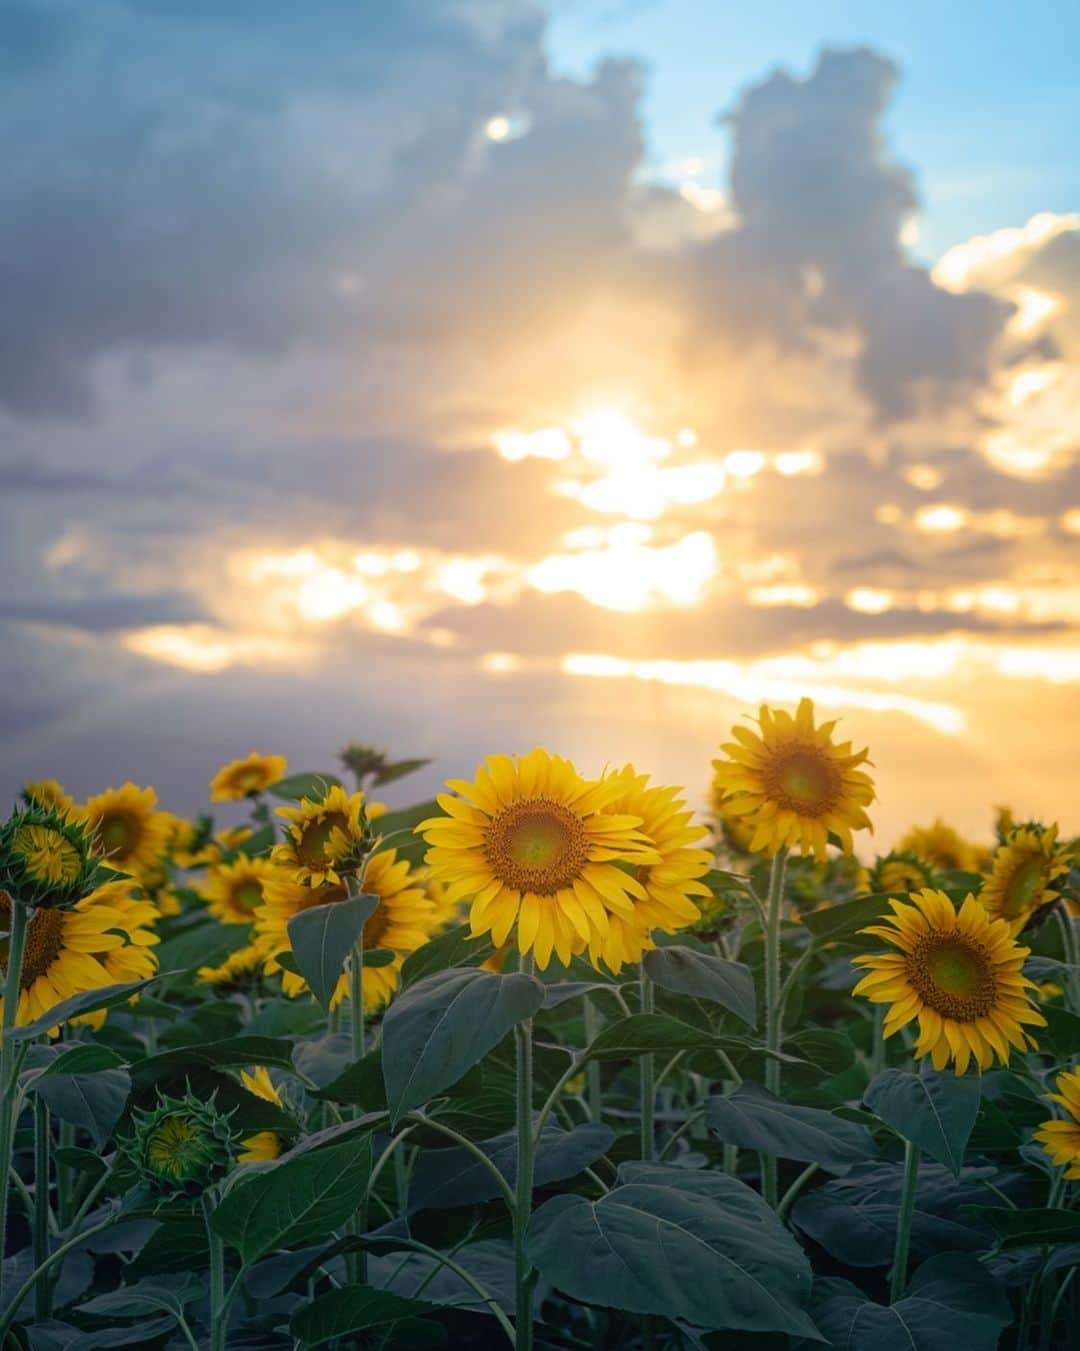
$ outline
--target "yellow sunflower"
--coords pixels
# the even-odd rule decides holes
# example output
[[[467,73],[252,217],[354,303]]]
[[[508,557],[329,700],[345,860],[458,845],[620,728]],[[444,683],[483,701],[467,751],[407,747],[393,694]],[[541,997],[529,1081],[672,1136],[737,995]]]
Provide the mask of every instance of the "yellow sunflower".
[[[232,953],[219,966],[203,966],[198,968],[196,972],[197,979],[206,984],[218,986],[254,983],[266,960],[262,948],[253,942]]]
[[[908,852],[928,864],[936,871],[978,871],[982,854],[978,847],[965,839],[952,827],[938,817],[930,826],[911,828],[899,841],[894,852]]]
[[[214,802],[239,800],[261,794],[284,777],[287,769],[287,759],[283,756],[263,756],[253,752],[244,759],[235,760],[220,768],[210,781],[210,800]]]
[[[103,905],[120,916],[116,924],[128,940],[121,946],[108,947],[92,954],[107,972],[110,984],[128,983],[152,977],[158,969],[157,956],[152,950],[160,941],[155,929],[161,916],[157,906],[145,897],[129,880],[117,880],[98,887],[85,900],[86,909]],[[106,1020],[107,1010],[99,1010],[71,1021],[99,1029]]]
[[[1015,933],[1024,928],[1036,910],[1053,903],[1060,894],[1051,886],[1057,878],[1068,872],[1069,866],[1066,850],[1057,843],[1058,826],[1044,827],[1030,824],[1009,830],[1003,844],[996,850],[979,899],[990,915],[1007,920]]]
[[[266,879],[274,873],[276,867],[267,859],[240,855],[232,864],[214,864],[208,871],[203,896],[211,912],[223,923],[251,923],[256,911],[263,901],[263,890]]]
[[[716,824],[719,837],[730,853],[749,855],[755,830],[738,814],[731,811],[731,800],[725,797],[725,790],[720,782],[720,776],[714,773],[709,790],[709,807]]]
[[[27,879],[39,886],[47,888],[70,889],[76,884],[84,868],[83,857],[75,843],[64,831],[45,823],[31,822],[17,826],[11,841],[11,851],[19,861]]]
[[[889,1004],[883,1031],[888,1037],[917,1017],[920,1022],[915,1057],[930,1055],[935,1069],[942,1070],[953,1058],[957,1075],[964,1073],[972,1060],[983,1070],[991,1067],[995,1055],[1006,1065],[1012,1046],[1021,1051],[1037,1046],[1023,1025],[1045,1026],[1045,1019],[1033,1006],[1027,991],[1035,986],[1021,972],[1028,949],[1017,945],[1006,922],[992,919],[970,894],[958,912],[945,893],[927,888],[910,897],[911,904],[891,900],[892,913],[883,924],[869,926],[861,932],[876,935],[899,949],[898,953],[861,955],[853,963],[869,971],[853,990],[873,1002]]]
[[[447,781],[459,796],[440,794],[437,801],[447,815],[426,819],[416,828],[430,846],[425,859],[433,875],[446,884],[448,900],[471,900],[470,927],[475,936],[489,931],[497,948],[505,943],[516,923],[517,948],[524,954],[534,950],[538,967],[545,970],[554,951],[564,964],[593,940],[594,934],[607,935],[611,914],[632,918],[636,904],[648,898],[633,869],[663,862],[660,855],[642,832],[640,816],[614,813],[608,807],[626,788],[619,779],[583,780],[571,763],[538,748],[517,760],[505,755],[490,756],[472,781]]]
[[[865,809],[875,800],[872,780],[857,767],[867,761],[867,750],[852,752],[851,743],[833,743],[834,720],[815,727],[813,701],[804,697],[794,715],[762,705],[758,719],[760,735],[740,725],[731,729],[735,740],[721,747],[729,759],[713,761],[716,788],[724,794],[725,812],[745,820],[746,826],[752,828],[751,851],[773,854],[786,847],[796,847],[824,861],[829,834],[837,837],[845,852],[852,852],[852,830],[873,828]]]
[[[620,792],[605,808],[613,814],[639,818],[641,833],[660,857],[658,863],[638,865],[635,876],[644,889],[645,898],[635,898],[632,915],[615,913],[610,916],[606,934],[594,928],[589,944],[591,961],[596,966],[601,958],[616,975],[624,963],[639,962],[642,952],[655,946],[649,931],[673,933],[697,922],[702,912],[692,897],[709,898],[710,890],[700,879],[710,870],[711,854],[697,846],[708,830],[694,824],[677,787],[649,786],[648,775],[637,774],[632,766],[627,766],[607,780],[620,786]]]
[[[22,796],[27,803],[47,810],[53,810],[62,816],[67,816],[74,806],[74,800],[54,778],[45,780],[28,782],[23,785]]]
[[[872,893],[885,893],[905,895],[925,889],[932,882],[932,870],[930,865],[913,853],[895,850],[879,858],[868,875],[867,890]]]
[[[34,909],[27,925],[16,1024],[22,1025],[33,1021],[69,997],[115,983],[102,959],[103,955],[124,945],[123,916],[117,908],[94,900],[91,896],[80,901],[71,909]],[[0,890],[0,930],[9,931],[12,909],[9,893]],[[0,968],[6,978],[9,942],[6,938],[0,942]]]
[[[281,1152],[281,1143],[276,1131],[264,1130],[240,1141],[243,1151],[237,1157],[239,1163],[269,1161],[278,1157]],[[257,1065],[251,1075],[242,1070],[240,1076],[244,1086],[251,1094],[280,1107],[282,1100],[265,1067]]]
[[[108,790],[89,799],[80,812],[94,836],[95,850],[111,868],[138,877],[150,873],[161,863],[169,846],[171,829],[169,814],[157,810],[157,795],[151,787],[141,788],[129,781],[120,788]]]
[[[279,807],[276,812],[289,822],[285,839],[273,848],[271,858],[275,864],[291,873],[296,882],[311,885],[342,882],[338,870],[364,845],[366,819],[363,793],[358,791],[350,795],[340,786],[334,786],[319,800],[303,799],[299,807]]]
[[[1067,1114],[1067,1120],[1052,1119],[1039,1126],[1034,1133],[1034,1137],[1050,1157],[1054,1165],[1065,1168],[1065,1177],[1070,1180],[1080,1179],[1080,1068],[1058,1074],[1056,1081],[1057,1092],[1044,1095],[1048,1100],[1061,1104]]]
[[[364,925],[362,939],[364,950],[390,949],[395,955],[387,966],[363,966],[361,974],[364,1010],[375,1011],[388,1001],[397,985],[404,958],[428,941],[433,931],[433,906],[424,893],[423,885],[405,860],[399,860],[393,848],[375,853],[368,861],[363,884],[364,893],[379,896],[379,905]],[[348,893],[342,882],[309,887],[296,882],[289,874],[278,869],[264,884],[264,902],[255,915],[256,941],[264,958],[264,970],[269,974],[282,969],[276,957],[291,950],[287,921],[305,909],[344,900]],[[292,998],[308,988],[302,977],[290,971],[282,971],[282,990]],[[343,972],[330,1003],[333,1008],[348,995],[349,979]]]

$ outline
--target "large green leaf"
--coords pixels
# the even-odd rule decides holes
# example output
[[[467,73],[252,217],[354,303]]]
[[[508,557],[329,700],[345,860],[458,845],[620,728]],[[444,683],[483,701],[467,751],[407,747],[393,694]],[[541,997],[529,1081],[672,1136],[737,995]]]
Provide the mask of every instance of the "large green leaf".
[[[394,1121],[456,1083],[468,1069],[479,1062],[514,1026],[536,1013],[543,1003],[543,986],[531,975],[516,973],[503,976],[473,967],[437,973],[415,984],[392,1001],[383,1022],[382,1059],[387,1098]]]
[[[234,1184],[212,1214],[213,1228],[239,1252],[245,1265],[278,1248],[302,1245],[325,1239],[331,1230],[351,1219],[365,1193],[372,1166],[371,1141],[366,1137],[358,1141],[349,1140],[284,1159]]]
[[[872,943],[872,939],[860,936],[859,931],[867,926],[875,923],[885,914],[889,912],[889,895],[882,893],[877,893],[805,913],[801,917],[802,923],[810,933],[817,944],[840,943],[850,943],[857,938],[859,943]]]
[[[646,952],[643,961],[644,970],[656,984],[677,994],[684,994],[718,1003],[751,1026],[756,1025],[756,1004],[754,982],[750,968],[741,963],[727,960],[683,946],[669,946]]]
[[[665,1014],[632,1014],[605,1027],[588,1047],[589,1059],[624,1059],[654,1052],[670,1052],[711,1049],[724,1045],[722,1040],[707,1030],[689,1025]]]
[[[352,1337],[363,1331],[436,1312],[435,1306],[427,1302],[405,1297],[366,1285],[348,1285],[327,1292],[293,1314],[289,1324],[289,1332],[304,1347],[316,1347],[341,1338]]]
[[[965,1214],[992,1227],[1002,1247],[1011,1247],[1019,1245],[1065,1243],[1080,1243],[1080,1214],[1058,1209],[1019,1209],[973,1205],[964,1207]]]
[[[846,1280],[826,1279],[817,1283],[813,1311],[818,1326],[833,1346],[850,1351],[952,1351],[961,1346],[967,1351],[995,1351],[1002,1329],[1013,1319],[1009,1301],[990,1274],[977,1259],[967,1255],[950,1253],[929,1258],[914,1273],[906,1297],[888,1307],[873,1302]]]
[[[874,1159],[877,1153],[873,1138],[866,1128],[823,1110],[790,1105],[758,1085],[743,1082],[728,1096],[710,1096],[706,1105],[706,1119],[710,1128],[725,1142],[773,1156],[799,1161],[817,1163],[827,1172],[846,1172],[852,1165]]]
[[[157,1076],[198,1065],[213,1067],[250,1067],[256,1065],[272,1066],[291,1070],[293,1066],[293,1043],[287,1039],[261,1036],[239,1036],[201,1043],[196,1043],[148,1057],[134,1065],[135,1074],[140,1078]]]
[[[155,981],[164,978],[164,973],[143,980],[103,987],[75,995],[63,1001],[30,1023],[11,1029],[8,1035],[12,1042],[29,1041],[48,1033],[52,1028],[84,1014],[108,1008],[123,1003]]]
[[[968,1141],[978,1113],[980,1098],[979,1076],[930,1071],[921,1073],[891,1069],[878,1075],[866,1089],[865,1102],[876,1115],[906,1140],[910,1140],[929,1156],[959,1175]]]
[[[123,1058],[108,1046],[95,1042],[53,1045],[39,1045],[30,1048],[26,1062],[35,1080],[61,1075],[84,1074],[124,1066]]]
[[[212,918],[190,926],[164,941],[156,951],[161,966],[174,974],[183,975],[204,966],[212,967],[222,964],[228,957],[251,943],[251,926],[247,924],[222,924]]]
[[[494,948],[488,935],[473,938],[468,924],[462,924],[445,931],[406,957],[401,970],[400,981],[402,990],[431,975],[454,968],[479,966],[493,954]]]
[[[543,1277],[569,1296],[588,1303],[685,1320],[701,1328],[740,1328],[761,1331],[782,1331],[819,1341],[818,1333],[803,1308],[810,1293],[811,1273],[805,1254],[762,1199],[748,1187],[728,1175],[640,1163],[620,1167],[616,1186],[596,1202],[575,1194],[555,1197],[533,1214],[528,1231],[528,1254]]]
[[[150,1314],[164,1311],[181,1316],[186,1306],[205,1295],[204,1283],[191,1273],[183,1273],[170,1278],[166,1276],[145,1279],[96,1296],[77,1306],[79,1312],[126,1318],[146,1317]]]
[[[60,1120],[87,1130],[98,1148],[103,1148],[124,1110],[131,1087],[131,1077],[126,1069],[111,1068],[85,1073],[42,1075],[30,1086],[47,1104],[51,1112]]]
[[[298,801],[305,798],[318,802],[325,797],[330,788],[342,786],[342,781],[335,775],[328,773],[303,772],[291,775],[272,784],[267,791],[280,799]]]
[[[374,827],[386,842],[387,846],[395,849],[399,858],[405,859],[414,866],[422,864],[428,845],[420,835],[415,834],[415,827],[423,820],[441,814],[441,808],[432,800],[407,808],[387,812],[373,823]]]
[[[366,922],[376,910],[380,898],[374,894],[361,894],[298,912],[288,920],[287,927],[293,956],[300,974],[304,977],[320,1005],[329,1010],[330,1002],[343,971],[346,959],[358,940]]]

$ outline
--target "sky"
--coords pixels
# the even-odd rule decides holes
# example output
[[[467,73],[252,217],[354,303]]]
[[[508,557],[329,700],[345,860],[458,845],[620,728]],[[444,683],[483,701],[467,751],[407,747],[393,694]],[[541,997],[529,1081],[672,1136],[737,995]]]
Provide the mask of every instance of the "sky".
[[[1070,828],[1080,741],[1080,171],[1068,143],[1080,14],[1075,7],[848,3],[727,5],[695,0],[407,0],[393,6],[267,0],[258,15],[236,0],[10,0],[0,11],[0,121],[8,154],[0,253],[0,788],[54,775],[79,797],[128,779],[156,785],[165,807],[198,811],[217,765],[253,749],[285,753],[294,769],[326,769],[349,739],[434,761],[393,800],[413,798],[492,753],[548,745],[592,773],[628,761],[704,801],[711,759],[734,720],[808,694],[875,762],[877,846],[937,813],[986,838],[996,803]]]

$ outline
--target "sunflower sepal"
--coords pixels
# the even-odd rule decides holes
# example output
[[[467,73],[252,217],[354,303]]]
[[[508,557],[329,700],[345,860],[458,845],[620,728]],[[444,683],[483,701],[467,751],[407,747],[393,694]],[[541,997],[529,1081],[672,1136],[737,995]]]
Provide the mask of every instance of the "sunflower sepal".
[[[189,1085],[184,1095],[178,1098],[158,1092],[156,1104],[150,1109],[134,1108],[131,1117],[131,1130],[119,1142],[117,1176],[120,1185],[146,1187],[153,1196],[156,1209],[180,1202],[195,1205],[209,1189],[225,1180],[235,1167],[240,1133],[232,1119],[236,1109],[224,1113],[216,1106],[216,1091],[206,1100],[196,1097]]]
[[[92,836],[84,824],[57,810],[32,804],[15,812],[0,829],[0,887],[17,903],[33,909],[72,909],[85,896],[108,879],[92,852]]]

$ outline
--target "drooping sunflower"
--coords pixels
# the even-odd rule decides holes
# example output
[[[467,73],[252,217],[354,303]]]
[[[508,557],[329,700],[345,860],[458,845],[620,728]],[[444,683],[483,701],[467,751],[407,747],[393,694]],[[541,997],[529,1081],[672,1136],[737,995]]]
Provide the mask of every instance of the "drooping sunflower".
[[[932,871],[931,866],[912,852],[894,850],[878,858],[868,877],[867,888],[869,892],[905,895],[925,889],[932,883]]]
[[[1043,827],[1033,823],[1010,830],[1003,844],[996,850],[979,898],[988,913],[997,918],[1006,919],[1017,933],[1024,928],[1036,911],[1056,900],[1059,893],[1053,889],[1054,880],[1068,872],[1069,864],[1066,849],[1057,843],[1058,826]]]
[[[163,859],[169,846],[171,830],[168,813],[156,810],[158,798],[152,787],[141,788],[129,781],[117,789],[109,789],[88,799],[81,810],[81,815],[93,833],[95,850],[110,867],[139,878],[153,871]]]
[[[833,743],[834,720],[815,726],[813,701],[803,698],[794,715],[762,705],[758,719],[760,735],[741,725],[731,729],[734,741],[721,746],[728,759],[713,761],[716,787],[724,793],[725,812],[743,819],[752,830],[751,851],[774,854],[783,848],[798,848],[825,860],[829,834],[835,836],[846,853],[852,852],[852,830],[873,829],[866,808],[875,800],[872,779],[857,767],[867,761],[868,751],[852,751],[851,742]]]
[[[639,830],[659,856],[658,863],[638,865],[635,875],[646,895],[634,898],[632,915],[617,912],[610,915],[606,933],[594,927],[589,943],[590,958],[595,966],[602,959],[616,975],[624,964],[639,961],[643,952],[655,946],[650,934],[654,929],[670,934],[695,923],[702,913],[694,898],[709,898],[710,890],[701,880],[711,866],[710,852],[697,846],[708,833],[705,827],[693,823],[693,813],[687,809],[678,787],[649,786],[649,775],[639,774],[630,765],[610,776],[608,781],[619,785],[619,794],[606,805],[609,813],[640,819]]]
[[[158,968],[158,961],[153,949],[160,941],[155,928],[161,916],[157,906],[143,895],[131,881],[121,879],[101,885],[87,897],[84,904],[89,911],[95,906],[105,906],[120,917],[116,927],[122,930],[127,941],[120,946],[112,946],[92,954],[107,972],[110,984],[127,983],[146,979],[154,975]],[[107,1010],[99,1010],[81,1016],[71,1021],[98,1029],[105,1023]]]
[[[232,864],[213,864],[207,873],[203,896],[211,912],[223,923],[251,923],[257,910],[263,901],[265,881],[275,872],[275,866],[269,859],[240,855]]]
[[[55,779],[26,782],[23,786],[22,797],[27,804],[55,811],[62,816],[67,816],[74,808],[74,800]]]
[[[1080,1179],[1080,1068],[1058,1074],[1056,1081],[1057,1092],[1043,1095],[1049,1100],[1057,1103],[1065,1109],[1067,1119],[1052,1119],[1039,1126],[1034,1133],[1034,1137],[1050,1157],[1054,1165],[1065,1168],[1065,1177],[1070,1180]]]
[[[861,932],[876,935],[900,950],[896,953],[860,955],[852,960],[868,972],[853,990],[875,1003],[890,1004],[883,1027],[886,1038],[917,1017],[920,1022],[915,1057],[930,1056],[935,1069],[941,1070],[953,1059],[956,1073],[963,1074],[972,1060],[981,1069],[990,1069],[995,1056],[1006,1065],[1011,1046],[1023,1052],[1037,1045],[1024,1026],[1046,1026],[1046,1021],[1033,1005],[1027,992],[1035,987],[1021,972],[1028,949],[1018,945],[1005,921],[992,919],[970,894],[958,911],[945,893],[928,888],[910,896],[910,904],[895,900],[889,902],[894,913],[881,924],[868,926]]]
[[[898,842],[895,852],[908,852],[928,864],[936,871],[978,871],[982,855],[978,847],[965,839],[952,827],[937,817],[931,825],[923,827],[912,827]]]
[[[281,1150],[281,1139],[275,1131],[263,1130],[239,1141],[243,1151],[236,1156],[239,1163],[269,1161],[279,1157]],[[271,1080],[266,1067],[256,1066],[252,1075],[241,1069],[240,1076],[244,1086],[251,1094],[280,1107],[282,1103],[281,1097]]]
[[[593,940],[594,932],[606,935],[612,913],[632,919],[636,903],[647,900],[646,889],[634,874],[635,868],[663,863],[660,855],[641,830],[641,817],[609,810],[625,785],[611,777],[592,782],[582,778],[571,763],[538,748],[517,760],[505,755],[490,756],[472,781],[450,780],[447,786],[459,795],[439,794],[437,800],[446,815],[423,820],[416,828],[430,846],[425,859],[433,875],[446,884],[449,900],[470,900],[470,928],[475,935],[490,932],[496,948],[505,944],[516,923],[517,948],[524,954],[534,951],[538,967],[545,970],[554,951],[564,964]]]
[[[123,916],[118,909],[87,897],[69,909],[36,908],[27,923],[16,1023],[22,1025],[33,1021],[69,997],[115,983],[101,956],[124,945]],[[7,891],[0,891],[0,930],[9,931],[13,904]],[[6,978],[8,957],[8,942],[6,938],[0,944],[0,968]]]
[[[395,849],[379,851],[368,860],[362,890],[380,897],[378,906],[363,926],[363,950],[388,949],[394,953],[393,961],[383,966],[363,966],[361,974],[364,1010],[375,1011],[388,1001],[397,985],[399,973],[405,957],[428,941],[434,930],[433,907],[407,861],[398,858]],[[264,883],[264,902],[255,913],[255,932],[267,975],[282,969],[276,957],[292,949],[287,924],[294,915],[312,907],[339,902],[349,894],[343,883],[306,886],[295,881],[289,873],[278,868]],[[282,990],[292,998],[308,988],[302,977],[291,971],[282,971]],[[343,972],[330,1003],[333,1008],[348,994],[349,980]]]
[[[210,800],[214,802],[242,800],[262,793],[285,776],[287,765],[286,756],[264,756],[252,751],[246,758],[235,760],[220,768],[210,781]]]
[[[271,857],[275,865],[288,871],[297,882],[311,886],[327,883],[341,883],[340,869],[345,869],[362,848],[365,840],[367,819],[364,807],[364,794],[358,791],[350,795],[340,786],[332,786],[320,800],[303,799],[299,807],[279,807],[276,812],[289,822],[285,839],[273,848]]]

